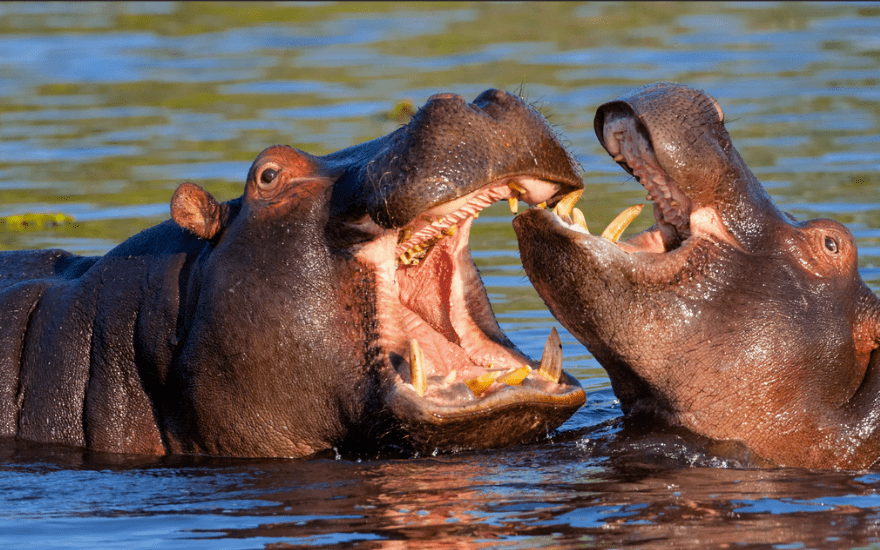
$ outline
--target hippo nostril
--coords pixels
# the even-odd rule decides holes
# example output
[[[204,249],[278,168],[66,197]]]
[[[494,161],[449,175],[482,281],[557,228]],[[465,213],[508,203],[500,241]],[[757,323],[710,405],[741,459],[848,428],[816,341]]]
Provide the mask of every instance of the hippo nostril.
[[[506,113],[517,110],[517,108],[521,108],[522,105],[516,97],[504,91],[496,89],[489,89],[479,95],[472,103],[472,108],[482,112],[484,114],[497,119],[501,117]]]
[[[496,89],[489,89],[480,94],[474,101],[474,104],[479,105],[490,102],[500,103],[508,97],[509,93]]]
[[[464,102],[464,98],[461,95],[452,93],[440,93],[432,95],[428,99],[428,101],[436,100],[441,99],[458,99]]]

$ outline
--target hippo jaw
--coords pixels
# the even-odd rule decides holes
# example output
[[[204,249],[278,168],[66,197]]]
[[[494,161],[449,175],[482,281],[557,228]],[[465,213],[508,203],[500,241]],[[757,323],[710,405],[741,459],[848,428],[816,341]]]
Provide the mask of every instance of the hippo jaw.
[[[741,440],[763,458],[777,464],[819,467],[867,467],[880,456],[880,434],[876,412],[880,407],[880,301],[860,279],[853,236],[838,222],[823,219],[800,223],[780,212],[730,143],[719,107],[708,95],[682,87],[659,83],[599,108],[596,131],[610,155],[643,185],[654,202],[655,226],[622,242],[589,234],[577,211],[553,212],[533,208],[514,219],[524,266],[533,284],[559,321],[589,349],[606,370],[627,416],[658,419],[716,439]],[[690,144],[691,162],[686,162],[684,143]]]
[[[434,96],[404,125],[388,135],[320,157],[280,144],[261,151],[249,170],[242,197],[222,204],[194,184],[181,184],[171,201],[173,223],[205,241],[191,268],[179,329],[183,338],[168,370],[165,436],[170,451],[245,456],[304,456],[331,448],[360,453],[391,445],[425,452],[494,447],[528,441],[557,428],[586,401],[578,382],[561,371],[561,345],[552,336],[541,365],[519,353],[499,329],[467,246],[471,221],[483,207],[502,199],[552,203],[583,184],[576,166],[541,114],[514,95],[490,89],[470,103],[453,93]]]
[[[562,372],[559,335],[551,335],[541,363],[531,360],[516,349],[499,328],[467,245],[472,221],[484,207],[501,200],[554,204],[563,196],[583,186],[576,166],[540,113],[513,94],[489,89],[470,103],[455,94],[436,94],[414,115],[410,123],[388,136],[322,158],[326,170],[339,173],[333,190],[328,227],[335,227],[336,246],[350,251],[375,280],[376,342],[384,367],[383,403],[408,440],[420,451],[497,447],[534,439],[553,431],[585,402],[585,394],[575,379]]]
[[[499,328],[467,245],[472,222],[483,208],[500,200],[521,200],[532,205],[553,200],[561,185],[529,176],[517,176],[493,181],[460,198],[429,208],[404,227],[385,230],[366,221],[375,237],[355,253],[375,273],[380,345],[388,359],[390,377],[385,401],[415,448],[421,452],[497,447],[529,441],[551,432],[585,402],[585,395],[578,381],[562,370],[561,345],[555,331],[550,334],[541,362],[532,360],[516,349]]]

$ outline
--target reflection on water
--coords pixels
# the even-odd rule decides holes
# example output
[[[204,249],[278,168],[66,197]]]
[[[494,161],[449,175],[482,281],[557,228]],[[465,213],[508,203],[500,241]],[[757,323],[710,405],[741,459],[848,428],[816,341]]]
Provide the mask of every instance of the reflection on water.
[[[148,547],[161,538],[163,548],[244,548],[336,545],[367,548],[572,548],[631,545],[652,548],[701,548],[743,544],[786,545],[796,540],[806,547],[852,547],[877,542],[880,476],[870,474],[658,465],[638,451],[595,457],[584,451],[581,440],[499,451],[405,460],[240,461],[213,459],[174,458],[151,461],[131,457],[87,456],[68,450],[8,450],[0,476],[0,497],[5,502],[3,538],[17,545],[49,546],[61,536],[74,547]],[[591,438],[609,438],[608,434],[593,434]]]
[[[644,200],[644,191],[599,148],[591,122],[597,105],[656,79],[677,81],[708,90],[722,105],[736,146],[782,208],[801,218],[832,217],[848,225],[859,243],[861,275],[876,290],[880,289],[880,70],[880,11],[876,4],[548,4],[192,4],[5,3],[0,12],[0,217],[26,212],[60,212],[75,217],[75,224],[38,231],[0,231],[0,249],[59,247],[83,254],[104,253],[130,235],[167,218],[171,192],[188,178],[224,200],[239,195],[249,162],[266,146],[284,142],[319,155],[388,133],[401,123],[389,115],[402,99],[420,104],[437,91],[458,92],[471,99],[489,86],[522,92],[552,120],[583,167],[587,192],[581,204],[591,227],[604,227],[621,209]],[[73,451],[9,445],[0,450],[0,538],[16,546],[242,548],[332,545],[351,547],[476,547],[505,548],[620,546],[702,548],[746,543],[781,548],[879,545],[875,474],[741,468],[752,463],[736,449],[692,448],[674,435],[634,436],[613,422],[621,414],[601,368],[571,336],[561,331],[567,368],[590,390],[587,404],[550,443],[501,451],[410,459],[326,457],[308,461],[233,461],[94,456]],[[502,326],[525,353],[538,357],[554,321],[524,277],[505,206],[486,210],[472,229],[472,248]],[[632,230],[650,225],[645,213]]]

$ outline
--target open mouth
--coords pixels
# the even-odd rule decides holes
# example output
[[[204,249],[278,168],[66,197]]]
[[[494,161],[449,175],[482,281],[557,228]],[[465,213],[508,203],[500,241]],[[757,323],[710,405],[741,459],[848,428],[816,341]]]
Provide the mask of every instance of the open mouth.
[[[479,274],[471,258],[468,241],[471,225],[482,209],[498,201],[509,200],[513,211],[520,200],[532,205],[555,201],[561,185],[530,177],[521,176],[494,181],[458,199],[430,208],[404,227],[388,231],[370,243],[369,250],[358,255],[369,258],[377,273],[380,345],[388,354],[397,377],[395,384],[397,397],[408,402],[407,408],[419,407],[426,421],[441,423],[485,413],[488,409],[528,405],[525,410],[544,408],[564,410],[554,428],[584,403],[585,395],[577,380],[563,371],[561,342],[555,328],[550,333],[540,361],[532,360],[515,348],[497,324]],[[528,429],[544,429],[547,414],[536,414],[527,422],[535,426],[517,425],[524,433],[504,435],[507,440],[529,439]]]
[[[711,236],[717,240],[736,245],[735,239],[730,235],[717,210],[710,206],[697,207],[691,199],[667,173],[658,162],[651,142],[644,132],[639,130],[631,117],[611,115],[605,120],[603,145],[614,160],[638,181],[647,191],[646,200],[653,202],[654,226],[623,241],[619,240],[622,234],[643,209],[643,203],[623,210],[600,235],[616,244],[620,250],[629,253],[650,253],[661,254],[678,250],[692,237]],[[572,231],[589,234],[583,213],[574,206],[582,192],[577,192],[561,200],[553,212],[563,227]]]
[[[510,386],[528,386],[552,394],[562,378],[562,355],[558,335],[551,331],[540,363],[536,363],[517,351],[498,328],[484,289],[471,260],[467,244],[471,223],[484,207],[507,198],[514,206],[519,199],[534,204],[546,201],[554,195],[558,186],[539,180],[521,177],[492,183],[458,200],[430,209],[411,224],[400,230],[395,255],[397,259],[396,281],[409,345],[410,382],[418,394],[438,402],[465,401],[499,392]]]
[[[690,221],[692,206],[692,202],[666,173],[658,163],[651,143],[644,133],[639,131],[630,117],[617,116],[611,115],[605,120],[603,145],[616,162],[640,182],[647,191],[646,200],[654,202],[654,213],[661,243],[666,251],[676,248],[691,235]],[[652,239],[650,244],[657,244],[657,239]]]

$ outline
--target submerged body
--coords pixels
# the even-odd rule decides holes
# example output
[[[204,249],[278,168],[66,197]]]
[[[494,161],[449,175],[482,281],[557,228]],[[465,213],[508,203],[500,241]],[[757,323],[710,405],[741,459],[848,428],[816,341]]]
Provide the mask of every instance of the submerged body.
[[[59,250],[0,252],[0,435],[106,451],[134,453],[195,453],[231,456],[305,456],[329,448],[358,451],[389,443],[422,451],[493,447],[531,440],[556,428],[585,401],[578,382],[561,371],[560,361],[536,363],[517,351],[499,329],[466,244],[474,213],[497,200],[516,197],[532,204],[554,200],[582,184],[572,162],[541,115],[511,94],[489,89],[471,104],[452,94],[436,95],[404,126],[390,135],[319,158],[286,146],[269,147],[254,160],[241,197],[221,204],[195,184],[182,184],[171,200],[172,219],[134,236],[100,258],[81,258]],[[479,387],[471,382],[488,372],[493,379]]]
[[[607,371],[626,415],[683,427],[712,439],[741,441],[765,461],[790,466],[860,468],[872,465],[880,456],[880,302],[859,277],[855,241],[847,229],[833,220],[797,221],[779,210],[734,148],[724,126],[722,109],[709,95],[683,86],[661,83],[646,87],[598,108],[595,131],[610,155],[645,187],[654,205],[655,226],[621,243],[595,236],[547,211],[531,209],[514,220],[524,266],[533,284],[559,321],[585,344]]]

